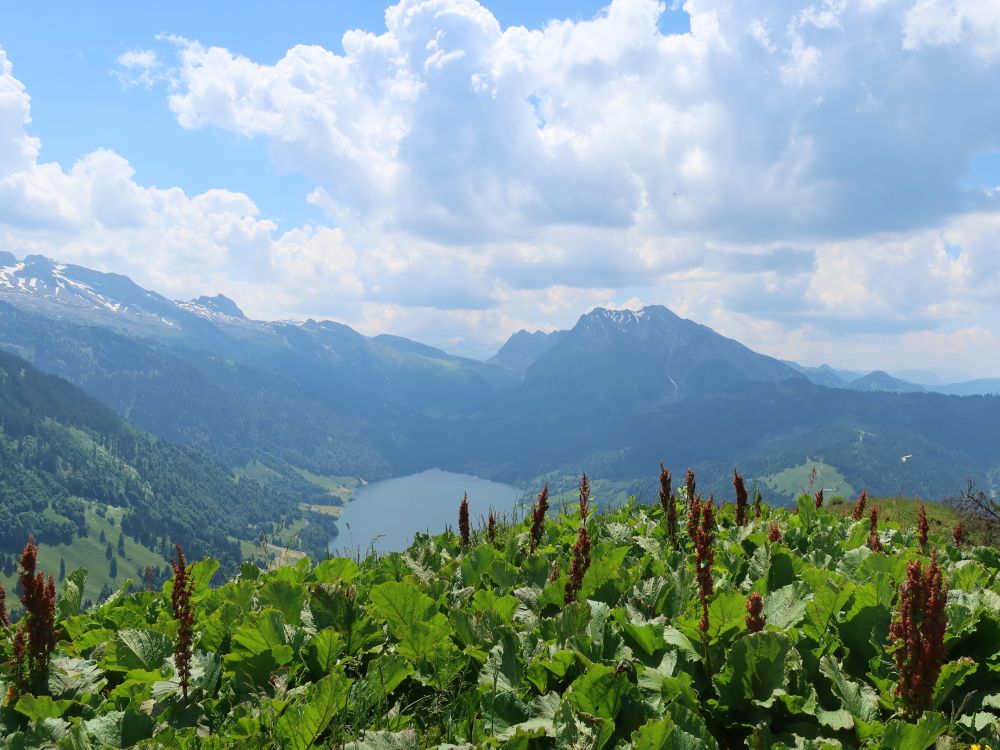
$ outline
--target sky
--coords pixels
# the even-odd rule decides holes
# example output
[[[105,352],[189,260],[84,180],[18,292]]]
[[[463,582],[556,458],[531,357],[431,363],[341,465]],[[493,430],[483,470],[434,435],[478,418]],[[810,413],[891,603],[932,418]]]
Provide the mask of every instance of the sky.
[[[980,0],[669,0],[571,1],[407,0],[385,7],[369,0],[273,3],[25,3],[0,5],[0,247],[19,256],[35,253],[125,275],[174,299],[224,292],[254,318],[340,320],[368,334],[391,332],[472,356],[489,356],[514,330],[567,328],[591,308],[661,304],[769,355],[854,369],[925,369],[947,378],[1000,376],[1000,3]]]

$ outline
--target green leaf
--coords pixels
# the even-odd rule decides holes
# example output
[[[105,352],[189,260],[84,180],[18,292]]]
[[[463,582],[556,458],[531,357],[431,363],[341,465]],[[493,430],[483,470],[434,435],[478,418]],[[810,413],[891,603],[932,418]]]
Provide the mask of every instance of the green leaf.
[[[419,742],[417,732],[409,729],[398,732],[366,732],[363,740],[348,743],[342,747],[346,750],[419,750]]]
[[[344,640],[340,633],[332,629],[325,629],[314,635],[306,645],[304,651],[304,660],[310,671],[315,676],[326,674],[330,672],[336,664],[339,656],[344,650]]]
[[[461,565],[462,577],[465,585],[476,587],[480,586],[483,575],[490,571],[497,554],[491,544],[481,544],[470,550],[463,556]]]
[[[824,656],[820,661],[820,671],[831,680],[834,695],[839,699],[843,707],[854,719],[869,722],[877,721],[879,715],[877,694],[871,687],[851,680],[843,672],[838,661],[830,656]]]
[[[630,620],[625,610],[620,608],[611,611],[612,616],[619,624],[623,632],[632,644],[640,649],[645,655],[650,657],[667,647],[663,637],[663,625],[636,624]]]
[[[724,669],[715,676],[720,707],[729,710],[738,710],[754,705],[766,708],[771,707],[779,696],[790,692],[789,674],[802,669],[801,658],[790,639],[782,633],[764,631],[746,635],[738,640],[728,652]]]
[[[593,716],[613,721],[621,708],[622,700],[632,687],[625,673],[619,674],[613,669],[601,664],[594,664],[570,685],[569,699],[582,711]]]
[[[143,739],[151,737],[155,724],[154,720],[145,714],[128,709],[124,711],[112,711],[84,722],[85,729],[97,742],[99,746],[121,748],[128,747]]]
[[[268,581],[260,590],[258,594],[261,605],[273,607],[280,611],[287,623],[295,623],[299,622],[306,598],[304,587],[300,584],[278,578]]]
[[[195,585],[195,595],[207,593],[214,575],[220,569],[220,562],[211,558],[205,558],[190,565],[190,572],[189,574]]]
[[[806,494],[798,496],[796,503],[798,511],[798,516],[801,520],[804,529],[808,530],[811,526],[817,514],[814,498]]]
[[[707,632],[710,640],[715,641],[728,633],[739,629],[744,625],[746,614],[746,599],[742,594],[732,591],[721,591],[709,603],[709,627]]]
[[[963,683],[967,678],[977,671],[978,665],[974,660],[968,657],[964,657],[947,663],[943,665],[935,686],[933,698],[933,708],[940,708],[948,699],[952,691]]]
[[[57,619],[61,621],[69,617],[79,614],[88,573],[86,569],[81,568],[75,570],[67,576],[61,588],[61,592],[57,604]]]
[[[384,640],[380,630],[361,607],[353,590],[338,586],[317,585],[312,591],[310,607],[317,630],[333,628],[343,636],[347,655],[354,655]]]
[[[27,717],[29,721],[33,723],[48,718],[57,718],[62,716],[73,706],[78,704],[71,700],[54,700],[48,696],[36,696],[29,694],[25,694],[18,699],[15,710],[19,713]]]
[[[667,741],[674,729],[674,722],[669,718],[665,717],[660,719],[655,719],[645,724],[632,734],[631,739],[633,750],[660,750],[667,747]]]
[[[287,636],[283,619],[281,613],[274,609],[265,609],[247,617],[233,635],[232,639],[234,652],[242,651],[251,654],[259,654],[278,646],[287,645]]]
[[[110,668],[127,671],[135,669],[152,670],[159,670],[165,660],[173,653],[174,645],[173,640],[161,633],[152,630],[128,629],[118,632],[115,644],[115,659]]]
[[[925,712],[915,725],[898,720],[892,720],[886,724],[881,746],[889,750],[925,750],[935,744],[937,739],[948,729],[948,720],[943,714],[935,712]]]
[[[517,610],[519,605],[518,600],[511,595],[497,596],[492,590],[478,589],[473,596],[471,604],[472,610],[480,612],[493,611],[497,612],[503,620],[510,621]]]
[[[807,584],[798,581],[773,591],[764,598],[764,616],[769,626],[782,630],[786,630],[796,625],[805,617],[809,592],[809,588]]]
[[[290,750],[307,750],[319,739],[338,711],[346,710],[348,701],[348,691],[352,681],[344,675],[336,671],[310,685],[303,698],[290,704],[282,714],[277,723],[277,733],[281,741],[281,746]]]
[[[371,592],[371,603],[376,612],[398,633],[410,626],[430,620],[437,612],[437,607],[431,598],[410,584],[403,582],[385,582],[374,587]]]
[[[326,584],[349,583],[356,579],[360,573],[358,566],[352,559],[338,557],[325,560],[318,564],[313,572],[313,578],[316,582]]]

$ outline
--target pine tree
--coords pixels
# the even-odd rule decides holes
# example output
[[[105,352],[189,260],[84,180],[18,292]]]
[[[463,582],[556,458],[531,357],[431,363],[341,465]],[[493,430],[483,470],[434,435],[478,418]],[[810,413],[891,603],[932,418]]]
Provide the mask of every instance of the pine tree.
[[[117,558],[113,556],[110,558],[109,573],[110,578],[116,579],[118,575],[117,562]]]
[[[65,560],[62,558],[60,558],[60,563],[58,579],[59,582],[64,582],[66,575],[66,571]]]
[[[124,535],[120,531],[117,543],[117,554],[122,557],[125,557],[125,540]]]

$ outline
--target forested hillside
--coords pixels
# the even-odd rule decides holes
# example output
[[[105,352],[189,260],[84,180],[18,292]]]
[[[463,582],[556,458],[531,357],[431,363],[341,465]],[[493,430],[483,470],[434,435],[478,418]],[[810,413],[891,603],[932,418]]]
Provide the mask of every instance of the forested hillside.
[[[244,479],[237,481],[225,467],[194,448],[170,445],[134,427],[66,381],[42,373],[18,357],[0,351],[0,551],[4,556],[4,573],[13,573],[13,557],[30,533],[44,545],[68,544],[91,533],[86,520],[88,510],[120,509],[120,530],[126,537],[159,556],[163,567],[174,542],[182,541],[195,555],[213,555],[231,572],[244,557],[240,543],[270,533],[279,525],[301,517],[296,493]],[[322,549],[330,532],[329,522],[312,515],[321,532],[317,549]],[[136,570],[128,568],[121,575],[134,575]]]

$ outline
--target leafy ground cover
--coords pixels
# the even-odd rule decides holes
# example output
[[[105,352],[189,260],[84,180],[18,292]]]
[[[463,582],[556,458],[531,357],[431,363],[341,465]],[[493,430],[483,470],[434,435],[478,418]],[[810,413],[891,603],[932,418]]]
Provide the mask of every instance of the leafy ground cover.
[[[174,579],[157,591],[120,592],[98,606],[80,611],[82,572],[69,575],[53,612],[58,635],[46,673],[26,682],[10,664],[2,671],[6,698],[0,712],[0,730],[8,747],[277,748],[406,748],[429,747],[560,748],[957,748],[1000,743],[1000,556],[994,548],[955,545],[949,534],[932,528],[924,544],[916,527],[897,518],[875,525],[802,497],[793,509],[748,508],[740,525],[736,507],[691,503],[683,487],[678,498],[656,505],[630,504],[587,515],[540,507],[521,523],[472,530],[466,543],[454,533],[417,537],[407,552],[356,559],[307,560],[266,572],[247,562],[234,579],[210,586],[219,564],[205,559],[184,569],[191,601],[173,595]],[[191,651],[178,661],[179,611],[194,619]],[[0,660],[16,662],[17,624],[0,641]],[[186,701],[175,663],[190,669]],[[941,643],[933,644],[934,623],[946,622]],[[670,507],[678,517],[671,535]]]

